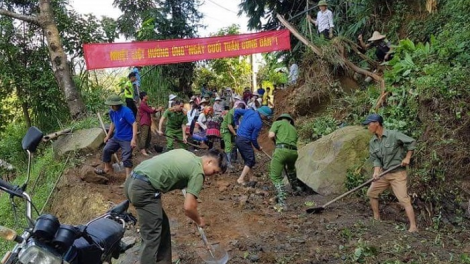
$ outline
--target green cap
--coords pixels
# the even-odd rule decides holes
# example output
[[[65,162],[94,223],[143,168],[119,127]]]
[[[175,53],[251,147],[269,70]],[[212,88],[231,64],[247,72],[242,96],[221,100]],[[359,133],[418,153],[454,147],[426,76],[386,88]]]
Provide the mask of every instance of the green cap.
[[[113,106],[118,105],[122,105],[123,103],[121,99],[118,95],[113,94],[113,95],[110,96],[106,99],[105,104],[108,105]]]
[[[282,114],[275,120],[285,119],[289,120],[292,125],[294,125],[294,121],[293,119],[289,114],[285,113],[283,114]]]
[[[317,6],[328,6],[327,2],[325,0],[321,0],[321,2],[320,0]]]

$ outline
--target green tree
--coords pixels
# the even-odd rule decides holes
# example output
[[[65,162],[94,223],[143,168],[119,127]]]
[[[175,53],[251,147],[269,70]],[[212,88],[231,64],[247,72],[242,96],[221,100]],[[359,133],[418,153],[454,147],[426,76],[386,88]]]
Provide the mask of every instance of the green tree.
[[[202,17],[197,8],[201,5],[201,0],[165,0],[161,1],[151,0],[115,0],[113,5],[120,9],[124,14],[117,20],[119,30],[128,38],[134,38],[140,41],[153,40],[194,38],[197,34],[197,29],[202,26],[199,22]],[[179,64],[156,66],[162,69],[163,74],[161,78],[166,78],[171,85],[172,90],[180,92],[189,91],[191,86],[195,67],[195,63],[177,63]]]
[[[55,19],[52,5],[50,1],[44,0],[39,0],[38,4],[28,1],[16,1],[8,0],[3,2],[0,8],[0,15],[9,17],[36,25],[40,27],[44,32],[44,36],[48,44],[47,46],[53,72],[58,84],[62,91],[69,110],[70,115],[74,118],[80,117],[85,111],[85,106],[79,92],[76,88],[75,84],[72,79],[72,73],[68,64],[66,54],[64,50]],[[23,14],[17,13],[18,10],[26,10],[27,7],[27,13],[23,11]],[[63,2],[58,3],[63,5]]]
[[[208,71],[213,73],[212,78],[200,79],[196,82],[199,88],[203,83],[207,82],[210,86],[219,88],[224,87],[229,87],[239,89],[250,85],[251,81],[251,72],[250,56],[238,56],[240,57],[215,59],[206,61],[201,67],[206,68],[200,72],[199,76],[204,76],[203,74]],[[226,28],[222,28],[212,36],[217,36],[234,35],[239,34],[239,26],[234,24]],[[207,77],[211,76],[206,74]]]

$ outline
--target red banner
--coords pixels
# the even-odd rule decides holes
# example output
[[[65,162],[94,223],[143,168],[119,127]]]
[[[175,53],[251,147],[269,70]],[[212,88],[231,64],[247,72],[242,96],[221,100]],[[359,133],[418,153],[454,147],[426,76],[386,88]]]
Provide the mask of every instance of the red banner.
[[[136,42],[126,43],[110,43],[84,44],[84,54],[87,67],[88,70],[107,68],[121,67],[141,65],[153,65],[177,63],[219,58],[230,57],[290,49],[290,39],[288,30],[280,30],[276,31],[269,31],[258,33],[203,38],[157,41]]]

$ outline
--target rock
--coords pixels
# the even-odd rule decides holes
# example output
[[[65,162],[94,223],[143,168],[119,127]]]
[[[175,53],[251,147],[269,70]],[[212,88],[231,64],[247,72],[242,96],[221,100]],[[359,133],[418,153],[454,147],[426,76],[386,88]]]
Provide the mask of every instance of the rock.
[[[247,203],[249,196],[245,195],[241,195],[243,196],[240,196],[239,201],[239,203],[241,207],[245,206],[246,202]]]
[[[105,136],[102,130],[103,129],[95,128],[81,130],[75,131],[74,130],[73,134],[69,134],[62,136],[57,140],[53,143],[53,148],[56,156],[61,156],[66,155],[70,152],[78,151],[82,153],[93,152],[97,151],[103,142]]]
[[[257,254],[253,254],[255,255],[250,255],[249,258],[250,261],[253,262],[258,262],[260,258]]]
[[[107,177],[100,175],[96,175],[98,174],[94,173],[95,168],[91,166],[85,165],[83,165],[79,172],[80,178],[84,181],[91,183],[105,184],[107,183],[109,179]]]
[[[231,184],[230,182],[224,181],[217,181],[216,185],[217,185],[219,191],[222,192],[228,189],[228,188]]]
[[[126,250],[131,247],[136,243],[136,237],[132,237],[128,236],[129,237],[125,237],[121,239],[121,248],[124,250]]]
[[[307,145],[299,150],[299,157],[296,163],[297,177],[316,192],[325,195],[336,194],[340,194],[346,191],[345,185],[347,170],[355,167],[369,157],[369,142],[372,137],[368,131],[362,127],[358,126],[351,126],[342,128]],[[372,172],[372,165],[367,162],[364,167]]]

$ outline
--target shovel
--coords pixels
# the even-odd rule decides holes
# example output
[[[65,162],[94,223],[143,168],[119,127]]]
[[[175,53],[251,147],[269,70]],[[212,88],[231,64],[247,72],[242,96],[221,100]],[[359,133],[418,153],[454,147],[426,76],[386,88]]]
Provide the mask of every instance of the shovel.
[[[170,138],[178,142],[192,146],[196,148],[203,149],[207,149],[207,148],[199,146],[200,145],[193,144],[189,142],[185,143],[181,140],[175,137],[167,135],[168,134],[164,134],[162,135],[168,138]]]
[[[205,250],[196,252],[198,253],[198,254],[203,260],[206,264],[225,264],[229,261],[229,256],[227,252],[217,243],[218,244],[210,244],[208,241],[204,231],[203,228],[196,224],[198,232],[200,234],[205,247]],[[186,189],[182,189],[183,196],[186,197]]]
[[[314,213],[312,214],[321,213],[324,209],[325,211],[325,207],[348,195],[356,191],[369,184],[375,180],[376,179],[372,178],[371,179],[358,186],[351,190],[341,195],[334,199],[319,207],[310,208],[306,209],[307,214],[308,213]],[[379,178],[383,176],[391,171],[396,169],[402,165],[400,164],[399,164],[385,171],[378,175]]]
[[[119,159],[116,153],[113,154],[114,159],[118,162],[112,164],[112,167],[115,172],[119,172],[123,171],[123,163],[119,161]],[[108,134],[105,127],[102,119],[100,113],[97,113],[98,118],[100,122],[102,128],[106,136],[108,136]]]

